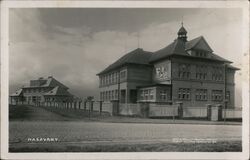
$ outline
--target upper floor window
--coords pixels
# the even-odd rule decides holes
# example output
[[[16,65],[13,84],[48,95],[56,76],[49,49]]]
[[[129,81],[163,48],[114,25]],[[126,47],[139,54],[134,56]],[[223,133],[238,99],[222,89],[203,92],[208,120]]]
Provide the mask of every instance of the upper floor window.
[[[179,75],[178,73],[179,77],[180,78],[184,78],[189,79],[190,77],[190,65],[188,64],[179,64]]]
[[[221,67],[213,67],[212,70],[212,80],[218,81],[222,81],[223,79],[223,68]]]
[[[126,77],[126,72],[127,74],[126,70],[124,70],[120,72],[120,79],[125,79]]]
[[[190,88],[179,88],[178,95],[178,99],[185,100],[189,100],[190,98]]]
[[[206,51],[196,50],[195,52],[195,56],[200,57],[207,57],[207,52]]]
[[[230,91],[227,91],[226,94],[226,98],[229,102],[230,98]]]
[[[207,79],[207,67],[203,65],[196,65],[196,79],[204,80]]]

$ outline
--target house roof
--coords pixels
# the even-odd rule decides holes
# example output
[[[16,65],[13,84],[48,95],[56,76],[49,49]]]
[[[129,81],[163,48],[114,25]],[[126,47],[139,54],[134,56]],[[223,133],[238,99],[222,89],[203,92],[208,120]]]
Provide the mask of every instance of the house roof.
[[[183,33],[187,33],[186,29],[182,26],[179,30],[178,33],[179,34]]]
[[[223,62],[232,63],[232,62],[215,54],[211,48],[208,44],[203,36],[198,37],[186,42],[178,38],[174,40],[175,41],[171,43],[165,47],[155,52],[154,53],[145,51],[139,48],[132,51],[126,54],[122,57],[109,66],[101,72],[96,75],[98,75],[106,73],[112,70],[122,66],[126,64],[132,63],[135,64],[146,64],[148,65],[160,60],[174,55],[183,56],[191,58],[200,58],[214,61],[218,61]],[[187,53],[187,51],[192,49],[205,50],[209,52],[210,56],[206,57],[201,57],[191,56],[191,55]],[[186,31],[184,27],[183,26],[183,30],[182,27],[179,32],[184,32]]]
[[[68,89],[68,87],[63,84],[54,78],[55,77],[49,76],[49,77],[45,79],[45,78],[41,80],[45,80],[47,81],[43,84],[39,86],[29,86],[31,85],[23,87],[24,88],[32,88],[47,87],[51,87],[60,86],[65,88]],[[39,78],[38,80],[40,80]]]
[[[10,95],[10,96],[14,96],[12,97],[16,96],[20,96],[22,93],[23,89],[20,89]]]
[[[53,88],[53,89],[43,95],[49,95],[47,96],[51,95],[50,96],[54,95],[61,96],[71,96],[71,94],[65,89],[61,87],[57,86]]]
[[[174,54],[181,55],[188,55],[185,51],[185,47],[184,47],[185,42],[181,41],[183,40],[177,39],[176,40],[164,48],[157,51],[151,56],[149,61],[151,62],[156,61],[163,58],[167,57]]]
[[[151,57],[152,53],[144,50],[140,48],[138,48],[126,54],[122,57],[109,66],[99,73],[97,74],[103,74],[119,67],[120,67],[125,64],[143,64],[148,65],[149,59]]]
[[[235,67],[229,64],[228,63],[227,68],[229,68],[235,70],[240,70],[240,68]]]
[[[196,47],[199,43],[200,42],[204,41],[203,42],[205,43],[208,50],[208,51],[213,52],[213,51],[206,41],[204,37],[202,36],[200,36],[198,37],[186,42],[185,45],[185,50],[189,50]]]

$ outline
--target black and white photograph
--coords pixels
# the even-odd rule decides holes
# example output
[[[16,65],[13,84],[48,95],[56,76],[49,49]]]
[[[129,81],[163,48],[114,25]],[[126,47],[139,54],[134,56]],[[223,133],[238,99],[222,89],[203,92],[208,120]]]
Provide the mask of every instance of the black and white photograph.
[[[199,159],[209,158],[214,159],[249,159],[249,40],[249,10],[247,1],[229,2],[203,2],[182,3],[154,2],[134,1],[84,2],[54,1],[42,2],[20,1],[16,3],[1,3],[1,131],[1,153],[5,152],[3,159],[17,159],[34,157],[44,159],[54,159],[50,155],[56,154],[63,159],[79,158],[88,159],[160,159],[177,158],[182,159],[193,158],[201,153]]]

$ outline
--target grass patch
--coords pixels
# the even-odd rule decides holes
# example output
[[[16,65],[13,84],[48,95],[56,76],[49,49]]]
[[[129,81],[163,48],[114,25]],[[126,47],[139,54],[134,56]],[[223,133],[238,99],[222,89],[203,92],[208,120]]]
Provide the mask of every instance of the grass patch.
[[[23,147],[11,146],[9,149],[10,152],[241,152],[242,150],[242,145],[241,141],[221,141],[223,142],[211,143],[166,143],[144,144],[119,144],[97,145],[87,145],[83,144],[75,145],[54,144],[38,145],[26,146],[28,145],[21,146]]]

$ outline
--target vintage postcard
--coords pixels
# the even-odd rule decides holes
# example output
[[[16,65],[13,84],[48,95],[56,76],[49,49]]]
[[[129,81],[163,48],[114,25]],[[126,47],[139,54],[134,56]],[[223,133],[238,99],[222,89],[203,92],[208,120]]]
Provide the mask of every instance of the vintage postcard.
[[[249,159],[249,3],[245,1],[113,1],[2,1],[1,6],[1,159]]]

